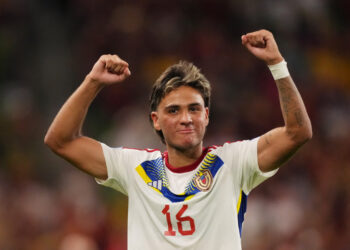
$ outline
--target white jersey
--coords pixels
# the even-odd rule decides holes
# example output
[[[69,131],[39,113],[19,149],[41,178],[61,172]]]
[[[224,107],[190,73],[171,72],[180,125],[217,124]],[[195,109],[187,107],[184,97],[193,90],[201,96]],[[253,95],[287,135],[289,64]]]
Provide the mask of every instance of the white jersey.
[[[216,250],[241,249],[241,240],[240,235],[245,212],[248,193],[255,187],[269,177],[275,174],[277,170],[267,173],[260,172],[257,161],[257,139],[224,144],[223,146],[215,146],[205,149],[201,158],[193,165],[181,168],[181,174],[170,166],[167,159],[167,154],[156,150],[142,150],[122,148],[111,148],[102,144],[108,172],[108,180],[97,180],[98,183],[115,189],[127,195],[129,207],[128,214],[128,250],[154,250],[163,249],[170,250],[181,249]]]

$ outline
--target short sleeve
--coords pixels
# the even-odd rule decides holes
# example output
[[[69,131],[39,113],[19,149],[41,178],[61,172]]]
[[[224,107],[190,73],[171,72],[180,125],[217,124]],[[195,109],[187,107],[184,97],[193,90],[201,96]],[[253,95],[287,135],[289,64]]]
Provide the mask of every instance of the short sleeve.
[[[267,179],[273,176],[278,170],[278,169],[268,172],[262,172],[259,167],[258,164],[257,143],[259,138],[256,138],[252,140],[246,140],[239,143],[239,166],[241,169],[241,187],[243,191],[247,194],[253,189]]]
[[[101,143],[106,164],[108,176],[106,180],[95,179],[98,184],[105,186],[110,187],[126,195],[128,194],[128,177],[127,170],[128,162],[127,155],[123,152],[122,148],[112,148],[108,146],[103,143]]]

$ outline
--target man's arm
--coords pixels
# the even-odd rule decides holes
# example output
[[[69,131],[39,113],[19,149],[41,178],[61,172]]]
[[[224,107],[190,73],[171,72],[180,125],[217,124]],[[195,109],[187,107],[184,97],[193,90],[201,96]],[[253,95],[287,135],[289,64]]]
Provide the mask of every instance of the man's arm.
[[[103,87],[123,81],[131,74],[127,63],[115,55],[103,55],[95,64],[93,68],[79,87],[69,98],[62,107],[47,131],[44,141],[49,148],[57,154],[85,172],[95,177],[103,179],[107,179],[107,170],[104,157],[100,143],[93,139],[82,135],[82,127],[89,107],[94,98]]]
[[[285,125],[274,129],[261,136],[258,142],[258,163],[261,171],[266,172],[276,169],[289,159],[300,147],[312,137],[312,130],[311,123],[302,99],[291,77],[287,76],[279,79],[275,80],[277,86],[282,113]],[[264,61],[269,65],[274,65],[283,61],[283,58],[280,53],[272,34],[264,29],[256,32],[245,34],[242,38],[242,44],[254,55],[258,58]]]

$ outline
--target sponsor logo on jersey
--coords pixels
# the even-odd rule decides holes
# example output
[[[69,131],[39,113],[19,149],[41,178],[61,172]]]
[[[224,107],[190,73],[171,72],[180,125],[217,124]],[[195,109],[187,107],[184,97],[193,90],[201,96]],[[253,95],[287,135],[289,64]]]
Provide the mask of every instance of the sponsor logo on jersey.
[[[154,181],[146,183],[148,184],[148,185],[157,189],[160,190],[162,189],[162,180],[157,180],[159,181]]]
[[[195,180],[195,184],[200,191],[208,191],[210,188],[213,182],[213,178],[211,172],[208,170],[204,170],[201,175],[197,176],[196,176]]]

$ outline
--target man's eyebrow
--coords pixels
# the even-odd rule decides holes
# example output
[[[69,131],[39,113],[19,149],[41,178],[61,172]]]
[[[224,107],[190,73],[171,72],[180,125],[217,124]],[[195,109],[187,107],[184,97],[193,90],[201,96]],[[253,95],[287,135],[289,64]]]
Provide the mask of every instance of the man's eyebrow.
[[[203,104],[199,103],[192,103],[187,106],[201,106]]]
[[[181,106],[176,104],[175,104],[171,104],[167,106],[165,106],[165,109],[174,108],[178,108]]]
[[[174,108],[178,108],[183,105],[177,104],[169,104],[169,105],[165,107],[165,109]],[[185,106],[201,106],[201,103],[195,102],[196,103],[191,103]]]

